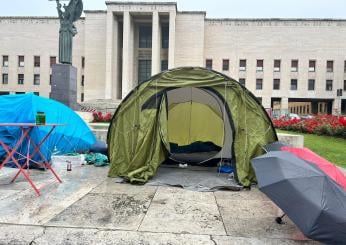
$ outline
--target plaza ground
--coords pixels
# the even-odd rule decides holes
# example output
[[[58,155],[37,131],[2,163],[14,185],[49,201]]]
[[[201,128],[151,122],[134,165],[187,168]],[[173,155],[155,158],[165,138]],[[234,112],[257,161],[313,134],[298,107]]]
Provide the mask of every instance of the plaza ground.
[[[228,191],[204,192],[195,192],[173,187],[138,186],[114,183],[114,179],[107,178],[108,168],[97,168],[93,166],[83,166],[73,167],[72,172],[67,172],[65,164],[61,164],[58,171],[63,180],[63,184],[53,183],[47,185],[53,178],[48,171],[32,171],[33,178],[38,184],[46,186],[42,190],[42,195],[38,198],[27,182],[21,177],[15,184],[8,184],[16,169],[3,168],[0,174],[0,244],[179,244],[218,244],[222,245],[237,244],[319,244],[311,241],[297,241],[300,233],[295,225],[287,219],[284,225],[277,225],[274,220],[277,214],[277,209],[273,203],[257,189],[253,188],[249,191],[232,192]]]
[[[276,131],[280,133],[293,134],[298,134],[304,136],[304,146],[310,149],[326,159],[331,162],[341,167],[346,168],[346,140],[341,138],[333,137],[329,136],[325,136],[310,134],[306,134],[289,131],[278,130]]]

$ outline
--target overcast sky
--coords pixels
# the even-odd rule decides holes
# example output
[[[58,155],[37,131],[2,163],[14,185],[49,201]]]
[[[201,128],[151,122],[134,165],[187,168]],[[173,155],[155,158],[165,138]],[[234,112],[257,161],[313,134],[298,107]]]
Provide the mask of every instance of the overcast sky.
[[[207,12],[207,17],[228,18],[247,17],[258,18],[269,18],[273,17],[280,18],[346,18],[346,0],[177,0],[179,11],[200,10]],[[56,16],[55,1],[43,0],[0,0],[0,16]],[[86,10],[97,10],[106,9],[105,0],[83,0]]]

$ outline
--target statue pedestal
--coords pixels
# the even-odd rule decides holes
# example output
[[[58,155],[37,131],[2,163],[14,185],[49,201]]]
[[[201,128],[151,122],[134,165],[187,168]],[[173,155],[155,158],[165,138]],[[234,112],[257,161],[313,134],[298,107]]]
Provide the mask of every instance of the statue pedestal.
[[[74,110],[78,110],[79,106],[77,103],[77,69],[71,65],[67,64],[54,64],[52,67],[51,93],[50,98],[58,101],[66,105]]]

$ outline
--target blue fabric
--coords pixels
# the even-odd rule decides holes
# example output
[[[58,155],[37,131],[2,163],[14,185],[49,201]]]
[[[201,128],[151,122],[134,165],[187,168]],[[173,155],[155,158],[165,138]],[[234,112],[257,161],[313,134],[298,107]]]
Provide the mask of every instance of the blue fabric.
[[[56,127],[52,134],[42,146],[41,151],[45,157],[49,160],[54,149],[58,150],[60,154],[75,152],[81,152],[89,150],[92,145],[95,144],[96,140],[95,136],[85,122],[72,110],[68,107],[57,101],[37,96],[33,94],[24,94],[22,95],[8,95],[0,96],[0,123],[35,123],[35,118],[38,111],[44,112],[46,116],[46,123],[66,124],[66,126],[60,126]],[[0,139],[12,148],[21,135],[21,130],[17,127],[0,127]],[[30,136],[33,141],[37,144],[49,131],[52,127],[39,127],[31,131]],[[28,142],[24,142],[19,149],[19,153],[26,154],[28,146]],[[0,158],[5,156],[5,151],[0,145]]]

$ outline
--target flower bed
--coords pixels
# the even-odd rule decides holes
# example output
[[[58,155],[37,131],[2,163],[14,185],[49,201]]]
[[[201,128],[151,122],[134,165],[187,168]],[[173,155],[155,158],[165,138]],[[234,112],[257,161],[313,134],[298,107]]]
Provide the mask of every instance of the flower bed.
[[[346,121],[345,117],[339,117],[331,115],[317,115],[310,119],[289,119],[285,118],[273,119],[273,123],[276,128],[290,131],[294,131],[314,134],[323,135],[334,136],[341,137],[346,139]]]
[[[113,115],[110,113],[94,112],[93,113],[93,121],[91,122],[102,122],[107,123],[111,121]]]

